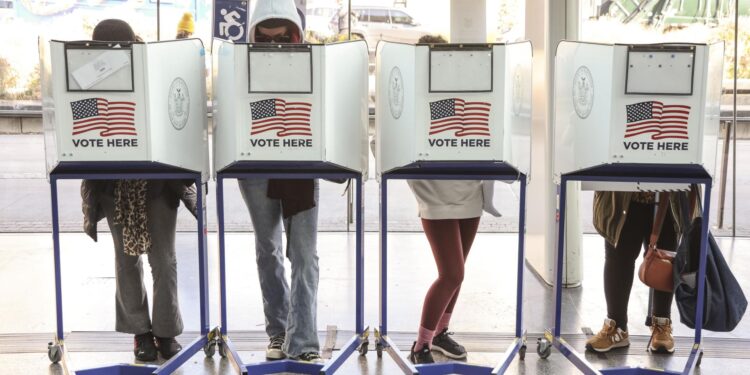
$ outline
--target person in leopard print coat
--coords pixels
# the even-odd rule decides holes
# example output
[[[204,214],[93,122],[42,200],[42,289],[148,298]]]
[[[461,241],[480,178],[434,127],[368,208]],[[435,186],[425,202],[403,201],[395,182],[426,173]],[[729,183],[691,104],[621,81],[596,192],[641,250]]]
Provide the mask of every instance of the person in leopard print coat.
[[[106,217],[113,240],[115,251],[116,301],[116,331],[135,335],[134,354],[138,361],[155,361],[159,353],[167,360],[182,349],[175,337],[183,332],[183,324],[179,308],[178,297],[175,240],[177,212],[181,199],[192,214],[196,215],[196,192],[192,180],[84,180],[81,185],[82,207],[84,218],[84,232],[97,241],[97,222]],[[93,40],[127,42],[137,41],[137,37],[126,22],[114,19],[100,21],[93,31]],[[146,290],[143,281],[142,254],[147,255],[153,278],[153,310],[150,317]]]

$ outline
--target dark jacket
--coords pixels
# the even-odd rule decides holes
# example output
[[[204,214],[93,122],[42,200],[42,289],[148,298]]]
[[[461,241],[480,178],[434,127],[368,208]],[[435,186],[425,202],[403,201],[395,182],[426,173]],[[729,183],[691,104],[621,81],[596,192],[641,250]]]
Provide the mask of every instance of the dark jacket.
[[[627,215],[633,192],[596,191],[594,196],[593,207],[593,224],[599,234],[609,243],[614,246],[617,246]],[[670,193],[670,208],[674,218],[675,232],[681,234],[687,223],[682,222],[681,207],[679,203],[679,194],[687,195],[688,192]],[[697,204],[691,218],[701,216],[700,204]]]
[[[100,204],[100,198],[103,194],[114,195],[115,181],[111,180],[83,180],[81,186],[82,208],[84,219],[84,232],[95,241],[97,241],[97,223],[105,217],[104,212]],[[174,198],[167,201],[175,210],[181,201],[192,214],[197,218],[197,194],[192,180],[149,180],[147,186],[147,200],[152,200],[164,194],[169,197]]]

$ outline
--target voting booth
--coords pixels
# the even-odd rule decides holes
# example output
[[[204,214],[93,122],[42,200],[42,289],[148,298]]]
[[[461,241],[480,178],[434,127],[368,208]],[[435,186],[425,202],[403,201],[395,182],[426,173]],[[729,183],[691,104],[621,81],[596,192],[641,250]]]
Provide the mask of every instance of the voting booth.
[[[229,358],[231,365],[243,373],[260,374],[280,373],[333,374],[354,352],[367,353],[369,329],[364,326],[364,196],[363,182],[367,178],[368,158],[368,53],[365,41],[353,41],[325,45],[305,44],[237,43],[215,39],[213,45],[213,128],[214,176],[216,180],[216,203],[219,251],[219,280],[221,321],[217,348]],[[354,244],[355,290],[354,307],[355,333],[325,364],[290,360],[244,363],[230,337],[227,316],[227,281],[224,218],[224,181],[228,179],[319,179],[341,182],[349,179],[353,198],[355,237]]]
[[[419,161],[502,161],[525,173],[529,171],[530,157],[532,48],[529,42],[505,44],[460,44],[414,45],[380,42],[377,53],[377,91],[376,110],[378,174]]]
[[[206,232],[203,182],[207,181],[209,171],[207,133],[205,51],[200,41],[195,39],[151,43],[82,41],[70,42],[40,40],[42,101],[47,173],[50,184],[57,331],[55,338],[48,346],[48,358],[54,363],[60,363],[67,374],[69,364],[63,322],[62,275],[57,182],[64,179],[86,180],[159,179],[194,181],[197,196],[195,209],[196,221],[200,322],[200,335],[169,360],[159,365],[118,364],[90,369],[74,369],[79,374],[170,374],[201,350],[215,341],[210,333]]]
[[[155,162],[192,171],[202,172],[204,181],[208,176],[208,163],[205,73],[205,51],[199,39],[189,39],[154,43],[119,43],[86,41],[66,42],[60,41],[40,42],[40,56],[42,60],[43,121],[48,173],[54,170],[60,162]]]
[[[407,44],[380,42],[377,47],[376,100],[376,153],[380,193],[380,324],[376,333],[376,350],[380,353],[385,350],[405,373],[453,374],[478,374],[503,373],[517,357],[523,360],[526,352],[526,335],[522,320],[525,247],[525,199],[530,160],[532,47],[529,42],[506,44]],[[388,258],[389,254],[388,227],[388,184],[389,180],[484,180],[482,198],[492,202],[492,181],[519,182],[518,236],[516,285],[516,317],[514,339],[500,358],[496,367],[454,361],[416,365],[405,359],[388,332]]]
[[[557,237],[554,326],[538,342],[537,352],[545,359],[553,346],[583,373],[624,374],[652,374],[655,370],[638,367],[624,367],[596,369],[562,337],[562,279],[566,240],[567,182],[581,182],[582,189],[612,191],[684,191],[702,185],[702,201],[698,206],[702,211],[699,232],[700,244],[698,272],[692,277],[697,286],[695,335],[683,371],[659,370],[669,374],[692,374],[699,365],[703,354],[701,335],[705,298],[706,250],[709,236],[711,193],[716,160],[723,61],[723,44],[688,44],[610,45],[563,41],[558,46],[555,65],[554,112],[554,177],[559,186],[559,215]]]
[[[327,45],[299,44],[237,44],[216,39],[214,43],[213,98],[214,130],[214,172],[219,172],[236,162],[249,161],[266,161],[325,162],[367,175],[368,83],[367,79],[368,59],[366,43],[360,41],[346,42]]]
[[[554,178],[559,181],[560,175],[608,164],[629,163],[648,163],[702,166],[711,177],[715,171],[719,124],[723,53],[723,44],[687,44],[611,45],[564,41],[558,45],[555,66],[554,119]],[[589,182],[583,185],[584,189],[607,190],[641,190],[649,184],[622,183],[615,189],[611,183]]]

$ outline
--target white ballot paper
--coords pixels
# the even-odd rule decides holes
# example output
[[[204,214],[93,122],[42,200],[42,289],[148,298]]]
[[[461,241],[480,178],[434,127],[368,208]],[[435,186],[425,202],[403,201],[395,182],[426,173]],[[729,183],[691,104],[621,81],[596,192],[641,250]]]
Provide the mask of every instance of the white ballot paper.
[[[130,57],[128,53],[124,51],[108,51],[103,53],[93,60],[77,69],[72,74],[81,89],[85,90],[90,88],[116,72],[130,64]]]

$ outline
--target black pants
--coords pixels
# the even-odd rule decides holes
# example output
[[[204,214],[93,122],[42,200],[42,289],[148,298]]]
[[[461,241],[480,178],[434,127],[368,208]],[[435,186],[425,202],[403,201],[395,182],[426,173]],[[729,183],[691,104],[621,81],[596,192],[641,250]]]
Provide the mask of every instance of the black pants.
[[[627,312],[630,294],[635,276],[635,265],[642,248],[647,249],[652,228],[655,210],[655,204],[648,204],[631,202],[627,216],[616,247],[605,241],[604,289],[609,318],[614,320],[619,328],[627,331],[628,316]],[[660,249],[671,250],[676,249],[677,237],[674,228],[674,220],[668,208],[657,245]],[[662,317],[670,317],[673,293],[652,290],[652,308],[651,315]]]

